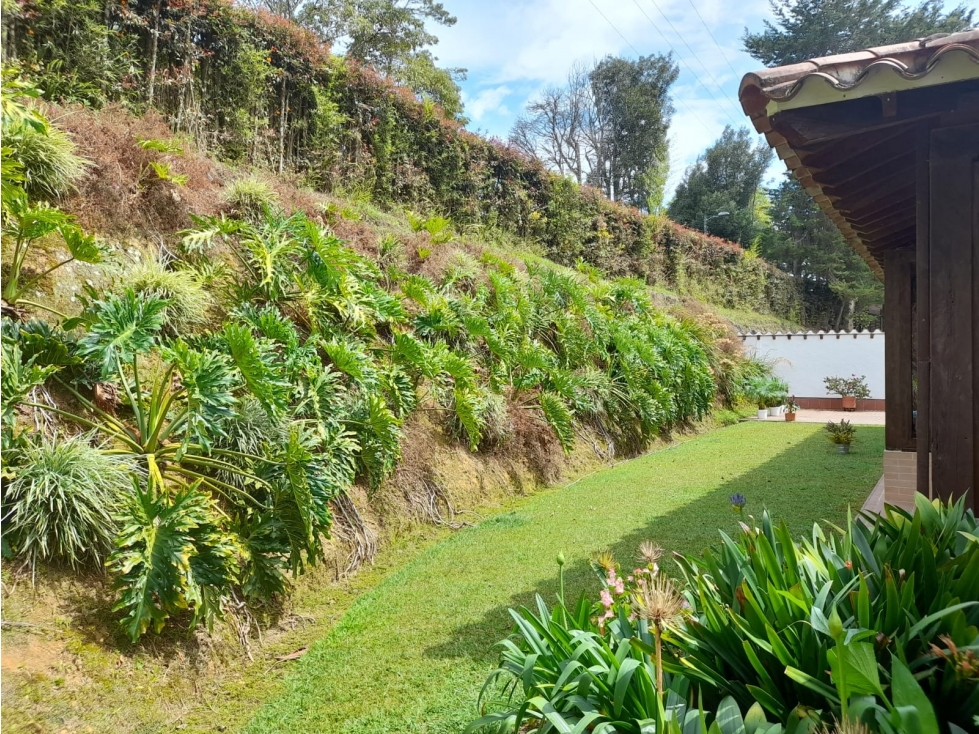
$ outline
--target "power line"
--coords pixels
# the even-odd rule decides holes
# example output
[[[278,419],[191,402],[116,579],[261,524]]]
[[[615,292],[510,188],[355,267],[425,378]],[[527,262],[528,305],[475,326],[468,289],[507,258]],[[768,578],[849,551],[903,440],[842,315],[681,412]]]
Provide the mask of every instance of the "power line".
[[[726,63],[736,79],[740,75],[734,68],[723,49],[716,39],[700,13],[693,0],[688,0],[688,2],[700,20],[705,29],[724,59]]]
[[[654,0],[650,0],[651,3],[669,25],[673,31],[686,47],[720,92],[725,95],[725,91],[702,62],[694,51]],[[649,22],[660,35],[678,58],[681,62],[683,60],[679,53],[666,36],[652,20],[639,4],[637,0],[633,1]],[[721,105],[721,103],[686,63],[684,63],[687,69],[717,104]],[[738,127],[741,123],[733,118],[726,108],[722,107],[734,126]],[[727,99],[733,103],[732,98]]]
[[[588,0],[592,6],[606,22],[632,50],[640,58],[642,55],[617,28],[595,3],[594,0]],[[676,101],[691,115],[698,121],[707,133],[711,133],[711,130],[695,111],[690,108],[680,99],[676,97]]]

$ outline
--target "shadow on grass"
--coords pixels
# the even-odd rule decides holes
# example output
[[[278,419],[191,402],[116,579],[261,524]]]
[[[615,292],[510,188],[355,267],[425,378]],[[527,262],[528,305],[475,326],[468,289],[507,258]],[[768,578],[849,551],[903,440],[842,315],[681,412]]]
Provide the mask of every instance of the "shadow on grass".
[[[640,541],[651,540],[662,546],[667,553],[697,554],[719,542],[719,529],[731,534],[736,533],[738,518],[731,509],[730,496],[741,492],[747,499],[746,515],[759,516],[767,508],[775,521],[785,520],[794,538],[810,531],[813,523],[824,520],[837,524],[844,523],[848,505],[856,514],[879,478],[883,445],[883,432],[881,428],[863,431],[850,455],[840,456],[820,432],[783,451],[776,457],[735,478],[725,481],[706,494],[653,520],[645,526],[622,537],[609,549],[624,569],[631,569]],[[524,606],[533,608],[538,594],[552,607],[558,592],[556,559],[540,558],[541,571],[550,573],[534,589],[516,594],[506,603],[487,611],[479,621],[456,628],[448,640],[425,650],[426,656],[438,658],[466,658],[492,666],[498,659],[497,643],[512,632],[513,622],[507,610]],[[600,582],[587,560],[565,566],[566,598],[570,607],[584,590],[596,596]],[[664,568],[668,572],[676,566],[669,560]]]

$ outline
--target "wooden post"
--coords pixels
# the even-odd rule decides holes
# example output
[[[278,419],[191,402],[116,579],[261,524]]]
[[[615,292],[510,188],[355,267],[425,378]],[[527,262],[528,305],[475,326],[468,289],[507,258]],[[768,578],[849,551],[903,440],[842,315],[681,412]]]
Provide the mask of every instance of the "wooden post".
[[[915,427],[917,442],[917,469],[916,486],[917,492],[931,497],[930,467],[931,445],[930,416],[931,323],[930,300],[929,195],[930,125],[922,122],[918,129],[916,139],[916,298],[917,336],[917,417]]]
[[[975,507],[977,500],[976,483],[979,476],[976,441],[977,423],[977,377],[973,362],[979,355],[979,320],[976,315],[979,268],[978,238],[979,194],[976,169],[979,158],[979,123],[932,130],[930,137],[930,210],[929,214],[931,357],[930,386],[930,427],[934,494],[946,500],[966,496],[968,506]]]
[[[912,274],[914,266],[913,251],[911,247],[887,252],[883,263],[885,276],[884,331],[886,335],[885,348],[885,447],[889,450],[912,450],[914,446],[912,434]]]

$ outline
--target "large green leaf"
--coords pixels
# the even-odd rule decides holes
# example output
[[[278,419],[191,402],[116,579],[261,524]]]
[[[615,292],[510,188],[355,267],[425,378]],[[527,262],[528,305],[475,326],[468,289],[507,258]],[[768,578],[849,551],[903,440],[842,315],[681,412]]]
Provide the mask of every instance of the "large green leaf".
[[[134,641],[150,628],[158,633],[171,615],[190,608],[194,613],[194,621],[201,619],[208,621],[220,612],[220,597],[225,594],[232,578],[230,565],[235,553],[233,544],[217,525],[218,512],[212,501],[196,484],[180,488],[173,496],[151,481],[145,492],[136,483],[132,501],[115,550],[108,560],[109,570],[116,575],[113,586],[122,593],[113,610],[127,612],[121,622],[128,636]]]
[[[935,711],[926,694],[909,669],[897,657],[893,657],[891,674],[892,696],[893,705],[898,708],[907,707],[915,711],[919,731],[913,734],[939,734],[939,726]]]
[[[854,642],[843,645],[839,645],[827,651],[827,659],[831,668],[833,681],[839,686],[841,680],[845,680],[847,690],[850,694],[883,696],[874,648],[873,644],[865,642]]]
[[[544,418],[554,431],[562,447],[566,452],[570,452],[574,444],[574,423],[572,413],[562,398],[556,394],[545,392],[538,397]]]
[[[259,343],[248,326],[230,323],[225,323],[223,337],[232,358],[249,390],[259,401],[270,415],[281,415],[286,408],[291,390],[289,384],[285,381],[280,369],[275,368],[276,358],[270,346]]]
[[[167,301],[149,293],[138,293],[128,288],[122,295],[111,294],[106,299],[94,303],[96,320],[79,344],[79,353],[83,356],[91,356],[101,362],[103,377],[113,376],[122,364],[131,363],[137,355],[147,352],[156,345],[158,334],[164,323]]]

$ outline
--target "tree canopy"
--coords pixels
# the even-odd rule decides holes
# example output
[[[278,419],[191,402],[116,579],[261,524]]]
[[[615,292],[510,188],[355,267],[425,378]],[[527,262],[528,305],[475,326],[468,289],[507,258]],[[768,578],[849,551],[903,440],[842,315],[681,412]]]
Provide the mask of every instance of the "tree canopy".
[[[461,117],[463,106],[457,81],[465,78],[465,69],[439,67],[429,47],[436,45],[439,39],[430,30],[430,25],[453,26],[456,20],[438,0],[261,0],[272,12],[295,21],[315,32],[324,42],[344,48],[347,56],[373,67],[408,87],[421,96],[435,101],[452,117]]]
[[[668,214],[674,221],[699,230],[704,229],[704,217],[709,217],[709,233],[746,245],[751,244],[763,222],[755,208],[761,181],[774,155],[764,140],[756,143],[755,138],[746,128],[734,129],[728,125],[718,140],[699,156],[695,164],[688,168],[668,209]],[[725,215],[715,216],[725,211]]]
[[[781,269],[793,275],[804,294],[804,323],[837,329],[864,325],[859,322],[868,309],[880,304],[883,296],[882,286],[859,255],[844,239],[838,229],[805,191],[794,176],[787,174],[781,184],[769,191],[770,205],[768,213],[771,223],[759,237],[759,254]]]
[[[926,0],[911,7],[903,0],[769,0],[775,22],[765,21],[763,31],[753,34],[746,29],[742,38],[746,52],[769,67],[801,62],[809,59],[910,40],[937,33],[962,31],[972,27],[974,11],[965,5],[960,5],[945,13],[943,0]]]
[[[601,189],[610,199],[630,204],[646,211],[658,209],[662,202],[667,160],[667,133],[673,110],[668,91],[678,76],[678,68],[671,55],[648,55],[632,60],[608,55],[589,69],[582,66],[573,67],[564,86],[548,88],[529,104],[525,113],[514,125],[509,139],[517,148],[537,157],[554,170]]]

